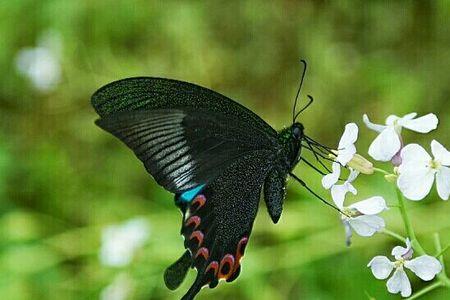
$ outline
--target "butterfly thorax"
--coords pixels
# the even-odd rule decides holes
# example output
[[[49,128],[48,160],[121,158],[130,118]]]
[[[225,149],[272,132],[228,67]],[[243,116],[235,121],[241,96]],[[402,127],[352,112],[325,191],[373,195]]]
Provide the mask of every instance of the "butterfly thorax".
[[[301,152],[301,143],[304,136],[304,126],[300,123],[295,123],[287,128],[285,128],[278,132],[278,139],[281,146],[279,159],[286,169],[286,171],[291,171],[295,166],[298,162]]]

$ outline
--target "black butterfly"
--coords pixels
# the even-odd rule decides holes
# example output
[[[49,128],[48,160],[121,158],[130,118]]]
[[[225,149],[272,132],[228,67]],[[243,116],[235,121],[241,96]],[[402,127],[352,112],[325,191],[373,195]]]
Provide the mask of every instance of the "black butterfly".
[[[182,256],[165,271],[164,278],[168,289],[176,289],[184,279],[189,267],[197,268],[197,278],[183,299],[193,299],[203,286],[215,287],[221,278],[230,283],[239,276],[241,259],[247,245],[257,211],[262,188],[268,212],[274,223],[278,222],[282,212],[286,181],[289,175],[313,192],[296,176],[290,172],[302,158],[300,154],[303,146],[312,151],[314,155],[324,157],[329,149],[306,136],[303,125],[295,121],[297,117],[312,101],[310,95],[308,104],[295,115],[295,108],[307,66],[305,62],[302,77],[295,101],[292,125],[278,132],[250,110],[222,95],[211,90],[189,83],[169,79],[144,77],[123,79],[109,84],[99,89],[92,97],[92,104],[100,117],[96,122],[98,126],[114,135],[132,149],[148,171],[162,187],[175,194],[175,202],[183,214],[181,230],[186,250]]]

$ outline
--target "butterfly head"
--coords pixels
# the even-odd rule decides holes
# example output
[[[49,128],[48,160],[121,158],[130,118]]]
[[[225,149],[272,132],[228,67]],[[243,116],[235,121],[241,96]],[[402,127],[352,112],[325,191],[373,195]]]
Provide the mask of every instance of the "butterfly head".
[[[290,131],[293,139],[299,142],[301,142],[304,136],[304,128],[303,124],[299,123],[300,122],[294,122],[290,128]]]
[[[300,122],[295,122],[289,127],[285,128],[279,132],[279,136],[280,144],[283,145],[283,157],[287,157],[287,168],[292,169],[298,162],[301,150],[302,145],[302,141],[303,141],[305,137],[304,132],[304,127]]]

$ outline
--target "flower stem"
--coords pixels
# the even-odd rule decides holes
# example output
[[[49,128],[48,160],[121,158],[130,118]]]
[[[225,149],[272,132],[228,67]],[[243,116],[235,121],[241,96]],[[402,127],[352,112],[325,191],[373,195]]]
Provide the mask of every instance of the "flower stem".
[[[382,169],[378,168],[373,167],[375,168],[372,169],[376,172],[381,173],[385,175],[390,175],[392,174]]]
[[[437,258],[442,257],[445,252],[450,249],[450,244],[448,245],[442,249],[439,253],[434,256]]]
[[[411,300],[416,299],[437,288],[443,286],[443,283],[440,281],[438,281],[424,288],[416,293],[412,296],[408,298],[407,299],[407,300]]]
[[[411,240],[412,245],[416,251],[417,252],[421,255],[423,255],[426,253],[420,244],[417,239],[413,228],[408,214],[406,209],[405,200],[400,190],[396,188],[396,191],[399,205],[399,209],[404,223],[405,229],[407,233],[408,236]]]
[[[405,238],[399,234],[390,230],[389,230],[385,228],[381,231],[380,232],[382,233],[392,237],[396,239],[401,241],[401,242],[405,243]]]
[[[436,258],[440,260],[440,261],[445,274],[445,270],[444,259],[442,255],[443,251],[441,244],[439,235],[438,233],[434,233],[433,238],[434,236],[434,242],[436,250],[438,253],[438,255],[436,255]]]

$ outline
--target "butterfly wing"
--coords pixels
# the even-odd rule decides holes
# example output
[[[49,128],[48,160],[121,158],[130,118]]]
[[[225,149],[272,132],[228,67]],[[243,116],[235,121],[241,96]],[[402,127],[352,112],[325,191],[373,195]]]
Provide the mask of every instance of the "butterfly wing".
[[[231,164],[226,170],[210,183],[183,209],[183,220],[181,232],[184,237],[184,244],[190,256],[185,253],[184,258],[190,257],[190,265],[196,268],[197,276],[193,284],[183,299],[193,299],[203,286],[208,285],[212,288],[216,286],[221,279],[231,282],[239,276],[240,270],[240,262],[249,239],[255,217],[257,212],[261,188],[270,167],[267,163],[267,157],[270,153],[259,152],[245,155]],[[175,288],[180,284],[187,270],[187,264],[184,272],[180,270],[180,264],[169,267],[165,275],[167,287]],[[178,270],[177,274],[170,274],[173,270]]]
[[[101,117],[96,123],[102,128],[116,136],[131,148],[157,182],[171,192],[178,193],[206,184],[212,180],[236,159],[247,153],[262,151],[276,151],[277,142],[275,131],[261,119],[250,111],[231,100],[213,91],[183,82],[154,78],[131,78],[110,84],[102,88],[93,95],[92,100],[93,105]]]
[[[222,116],[240,120],[245,123],[247,128],[263,132],[267,135],[272,136],[276,135],[275,130],[257,115],[243,106],[225,96],[211,90],[194,84],[176,80],[162,78],[146,77],[137,77],[119,80],[106,85],[95,92],[91,99],[92,105],[97,112],[101,117],[122,111],[165,109],[181,109],[204,110],[222,115]]]

